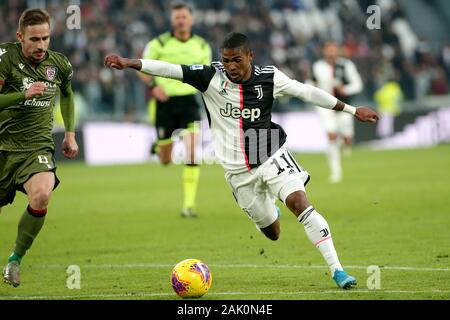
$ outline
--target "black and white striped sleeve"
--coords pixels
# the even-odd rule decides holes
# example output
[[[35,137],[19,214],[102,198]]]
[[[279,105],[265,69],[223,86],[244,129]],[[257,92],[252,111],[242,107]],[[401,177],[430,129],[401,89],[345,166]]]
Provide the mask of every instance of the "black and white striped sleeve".
[[[209,66],[201,65],[182,65],[183,77],[183,82],[189,84],[197,89],[202,92],[205,92],[208,88],[210,82],[216,72],[215,68]]]

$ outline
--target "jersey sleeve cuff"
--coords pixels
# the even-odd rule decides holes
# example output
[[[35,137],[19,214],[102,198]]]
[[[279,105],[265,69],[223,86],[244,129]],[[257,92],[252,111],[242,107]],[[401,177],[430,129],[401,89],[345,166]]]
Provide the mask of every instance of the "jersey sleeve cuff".
[[[350,105],[346,104],[345,103],[343,110],[343,111],[351,114],[354,115],[356,114],[356,108]]]

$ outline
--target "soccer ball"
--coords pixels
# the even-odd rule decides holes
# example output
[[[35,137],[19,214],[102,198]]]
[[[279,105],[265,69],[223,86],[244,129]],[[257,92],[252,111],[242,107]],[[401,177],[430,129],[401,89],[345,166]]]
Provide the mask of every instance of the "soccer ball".
[[[187,259],[176,264],[171,273],[171,279],[172,287],[178,296],[185,298],[198,298],[207,293],[211,286],[212,282],[212,275],[207,265],[198,259]]]

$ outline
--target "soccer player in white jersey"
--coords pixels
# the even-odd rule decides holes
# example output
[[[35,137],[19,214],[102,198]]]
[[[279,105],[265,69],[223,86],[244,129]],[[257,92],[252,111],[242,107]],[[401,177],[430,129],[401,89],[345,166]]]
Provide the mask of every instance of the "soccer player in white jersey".
[[[283,96],[293,96],[326,108],[351,113],[360,121],[373,122],[378,121],[378,114],[366,107],[355,107],[345,104],[325,91],[291,79],[274,67],[258,67],[252,63],[253,54],[246,36],[239,33],[231,33],[225,37],[221,49],[222,63],[216,62],[210,66],[198,65],[177,65],[155,60],[125,58],[115,55],[108,55],[105,59],[105,66],[118,69],[132,68],[153,75],[176,79],[190,84],[201,92],[207,109],[209,123],[212,131],[214,148],[216,156],[221,162],[226,172],[225,176],[239,205],[248,215],[265,236],[272,240],[278,240],[280,232],[280,225],[274,201],[275,197],[281,200],[294,214],[304,226],[308,238],[318,249],[329,266],[333,278],[339,287],[346,289],[356,285],[356,279],[344,271],[334,247],[330,229],[326,221],[307,200],[305,186],[309,179],[309,175],[294,159],[284,145],[286,134],[282,128],[271,121],[271,112],[274,99]]]
[[[351,104],[352,97],[362,91],[363,87],[362,81],[356,67],[352,61],[339,56],[339,45],[333,41],[329,41],[324,44],[323,53],[323,58],[315,62],[312,67],[312,76],[313,84],[333,95],[346,104]],[[330,170],[329,182],[333,183],[339,183],[342,179],[341,150],[342,142],[345,149],[349,154],[354,135],[354,117],[348,113],[318,108],[318,111],[323,123],[328,139],[328,144],[327,157]]]

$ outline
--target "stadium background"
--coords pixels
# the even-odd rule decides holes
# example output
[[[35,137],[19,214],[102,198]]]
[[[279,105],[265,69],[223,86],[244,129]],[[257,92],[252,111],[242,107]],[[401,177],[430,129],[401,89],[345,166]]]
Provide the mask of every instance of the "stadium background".
[[[254,50],[256,63],[262,65],[275,65],[290,76],[301,81],[309,79],[312,62],[321,57],[321,45],[325,39],[333,39],[342,44],[342,54],[355,62],[364,82],[364,91],[354,98],[354,104],[364,104],[378,109],[373,97],[376,92],[393,74],[401,87],[405,98],[401,114],[394,121],[396,135],[387,140],[374,142],[376,146],[389,147],[393,146],[410,147],[433,145],[450,139],[448,126],[449,112],[428,114],[437,109],[450,106],[449,90],[450,72],[450,44],[447,31],[450,26],[450,3],[445,0],[424,1],[384,0],[375,1],[363,0],[334,1],[330,0],[206,1],[192,1],[196,20],[194,31],[208,40],[213,48],[213,59],[220,59],[218,48],[224,35],[231,30],[238,30],[250,36]],[[149,153],[138,150],[147,149],[155,137],[152,129],[147,126],[149,120],[146,101],[151,95],[133,72],[117,72],[103,68],[103,59],[106,54],[114,52],[128,57],[140,57],[148,40],[166,31],[169,25],[170,1],[141,0],[65,1],[23,0],[1,2],[1,20],[5,22],[0,25],[0,42],[13,41],[19,13],[27,7],[42,6],[47,7],[53,18],[51,48],[67,55],[75,68],[73,84],[77,97],[77,123],[82,150],[80,157],[84,159],[86,149],[96,153],[86,155],[89,163],[106,163],[96,147],[85,146],[90,141],[98,142],[104,136],[133,127],[140,142],[132,149],[127,148],[129,141],[123,141],[123,150],[115,154],[129,154],[129,159],[115,159],[113,154],[106,155],[110,162],[143,162],[151,159]],[[314,114],[303,114],[306,124],[302,126],[291,125],[300,119],[297,113],[274,118],[287,127],[288,134],[297,133],[296,126],[311,134],[306,140],[290,147],[295,151],[322,152],[326,144],[326,139]],[[286,99],[276,102],[274,112],[312,111],[311,107],[296,99]],[[376,128],[357,123],[356,143],[377,140]],[[78,5],[81,10],[81,24],[79,29],[68,30],[66,24],[70,13],[66,12],[68,5]],[[366,23],[373,12],[366,10],[373,3],[381,9],[379,29],[369,29]],[[61,118],[57,115],[55,139],[61,141]],[[121,125],[104,125],[106,121]],[[87,131],[92,138],[83,138]],[[418,123],[428,115],[428,119]],[[100,126],[92,125],[100,121]],[[86,123],[92,124],[86,129]]]
[[[27,7],[45,7],[53,17],[51,48],[68,56],[75,69],[73,84],[76,95],[78,141],[81,147],[80,159],[95,164],[142,162],[140,165],[87,167],[83,164],[60,163],[58,171],[64,182],[55,194],[46,228],[27,259],[23,269],[24,285],[13,292],[0,288],[0,298],[151,298],[174,298],[167,279],[170,266],[189,255],[210,261],[216,276],[210,298],[287,299],[357,298],[384,299],[401,298],[449,299],[449,204],[448,181],[450,126],[449,108],[450,54],[450,2],[446,0],[421,0],[335,1],[329,0],[193,1],[196,19],[194,30],[212,43],[214,59],[219,59],[218,46],[223,36],[231,30],[247,33],[252,41],[257,64],[273,64],[300,81],[308,79],[311,64],[320,54],[321,40],[331,38],[343,43],[343,54],[355,62],[363,78],[364,90],[354,101],[377,109],[373,94],[394,73],[405,95],[401,113],[396,116],[394,135],[383,138],[376,136],[375,125],[356,126],[356,141],[359,146],[379,148],[414,148],[410,150],[377,152],[358,147],[345,168],[346,178],[340,186],[328,185],[325,157],[321,154],[325,139],[313,108],[294,99],[279,101],[275,107],[275,118],[292,131],[289,140],[300,144],[293,150],[313,175],[309,195],[325,214],[336,236],[336,245],[345,262],[361,281],[362,290],[345,296],[331,290],[328,275],[315,272],[323,262],[303,236],[295,220],[283,209],[283,235],[278,243],[267,242],[240,213],[223,181],[223,170],[217,166],[203,166],[199,193],[199,211],[202,215],[198,221],[179,221],[179,168],[146,163],[151,159],[148,153],[154,134],[148,123],[146,100],[150,94],[133,72],[118,72],[103,68],[103,57],[110,52],[138,58],[149,39],[167,30],[170,2],[146,0],[55,1],[49,0],[8,0],[0,2],[0,42],[13,41],[19,15]],[[25,197],[19,195],[15,204],[3,209],[0,252],[6,257],[14,236],[18,215],[25,205]],[[384,266],[382,291],[371,293],[365,290],[365,267],[370,264]],[[82,291],[67,291],[65,269],[71,263],[79,264],[83,271]],[[67,7],[73,3],[81,8],[81,29],[67,30]],[[381,29],[368,30],[366,23],[370,15],[365,9],[374,3],[381,8]],[[62,135],[61,122],[56,115],[55,138],[59,149]],[[314,127],[315,135],[304,133],[302,126]],[[293,288],[300,275],[305,282]]]

